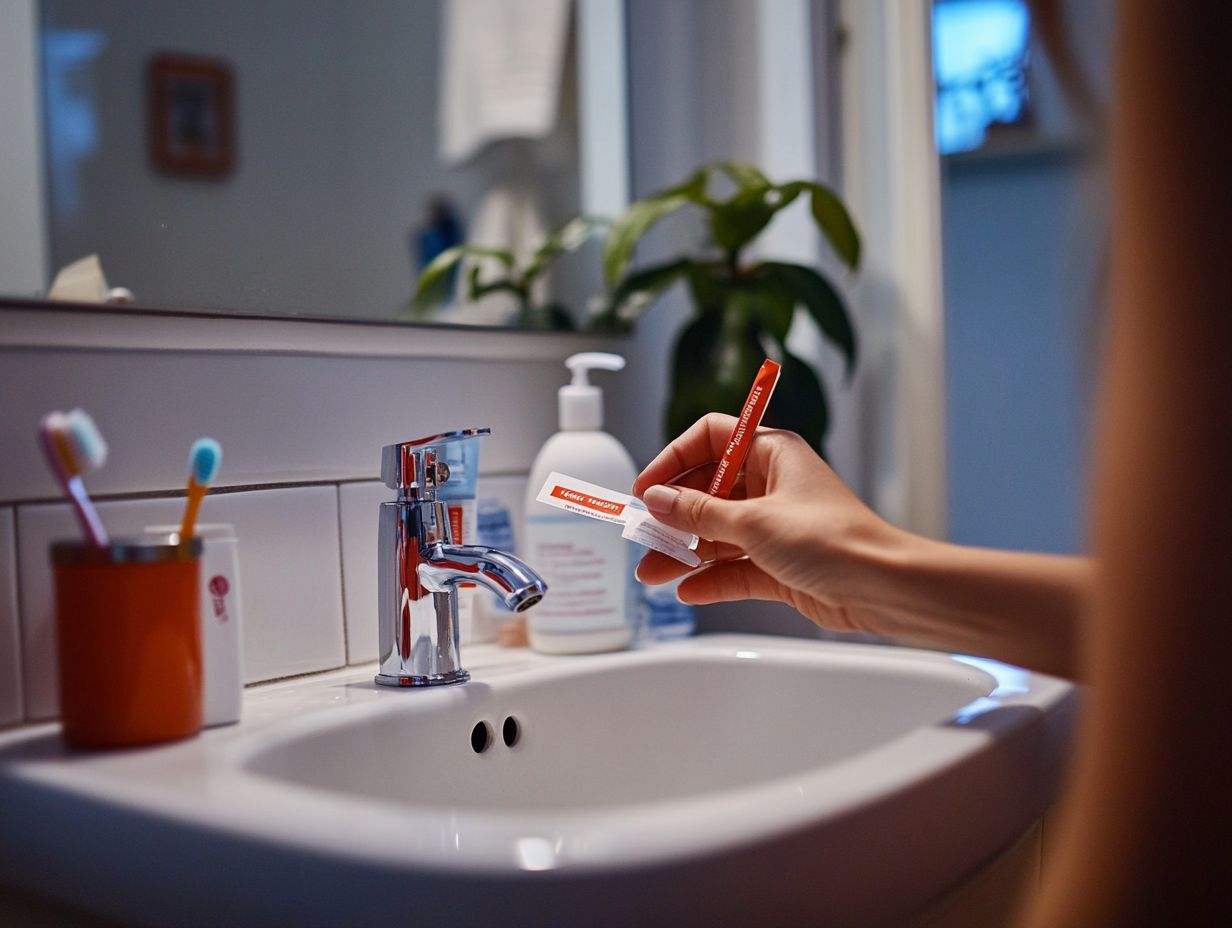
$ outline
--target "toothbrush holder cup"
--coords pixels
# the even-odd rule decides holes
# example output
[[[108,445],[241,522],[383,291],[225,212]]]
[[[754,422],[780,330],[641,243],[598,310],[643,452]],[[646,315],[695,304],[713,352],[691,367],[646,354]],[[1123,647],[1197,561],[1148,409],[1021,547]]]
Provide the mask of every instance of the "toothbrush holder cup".
[[[142,539],[117,539],[102,547],[79,542],[56,542],[51,549],[54,579],[60,706],[64,739],[71,747],[90,748],[131,746],[179,739],[198,733],[202,724],[202,652],[199,622],[201,540],[195,538],[182,545]]]

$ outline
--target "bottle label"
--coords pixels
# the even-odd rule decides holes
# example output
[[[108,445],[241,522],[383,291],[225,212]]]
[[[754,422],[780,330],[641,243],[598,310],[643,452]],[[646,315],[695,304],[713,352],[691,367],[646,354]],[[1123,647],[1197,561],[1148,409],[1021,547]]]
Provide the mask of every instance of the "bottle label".
[[[613,546],[614,539],[608,528],[595,524],[548,517],[527,520],[530,528],[528,558],[547,583],[549,593],[529,615],[533,626],[540,631],[559,634],[615,628],[631,623],[637,613],[630,613],[625,576],[628,572],[628,550],[622,545]],[[618,576],[622,582],[612,582]]]

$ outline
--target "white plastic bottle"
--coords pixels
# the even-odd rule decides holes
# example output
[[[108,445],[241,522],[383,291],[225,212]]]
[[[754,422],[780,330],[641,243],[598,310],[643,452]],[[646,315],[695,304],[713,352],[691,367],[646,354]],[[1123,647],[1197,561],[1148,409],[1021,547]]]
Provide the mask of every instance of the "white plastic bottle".
[[[554,471],[628,493],[637,472],[630,454],[613,436],[603,431],[602,391],[589,383],[589,370],[622,370],[625,359],[613,354],[588,352],[571,355],[565,363],[573,375],[572,382],[559,390],[559,431],[546,441],[535,459],[528,482],[525,515],[525,559],[544,577],[549,591],[540,604],[526,613],[531,647],[544,653],[571,654],[618,650],[630,644],[637,623],[638,607],[633,570],[635,564],[630,543],[622,538],[618,526],[550,509],[534,500],[549,474]]]

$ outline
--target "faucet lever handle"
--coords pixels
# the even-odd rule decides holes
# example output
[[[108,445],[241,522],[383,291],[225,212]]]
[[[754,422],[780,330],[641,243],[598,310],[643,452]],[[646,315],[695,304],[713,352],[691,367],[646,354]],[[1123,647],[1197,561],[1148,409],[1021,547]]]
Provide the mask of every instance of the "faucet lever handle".
[[[437,487],[447,482],[450,476],[450,469],[445,460],[444,446],[490,435],[490,428],[484,427],[458,430],[384,446],[381,461],[381,478],[387,487],[398,491],[400,496],[414,499],[435,500]]]

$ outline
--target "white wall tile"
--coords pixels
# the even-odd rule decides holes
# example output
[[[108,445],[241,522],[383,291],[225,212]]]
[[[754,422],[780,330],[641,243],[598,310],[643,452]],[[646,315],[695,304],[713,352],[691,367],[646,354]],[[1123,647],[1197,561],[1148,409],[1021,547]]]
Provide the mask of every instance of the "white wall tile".
[[[339,504],[341,533],[341,549],[348,663],[360,664],[378,660],[377,575],[378,520],[380,504],[392,498],[392,492],[378,481],[342,485],[339,489]]]
[[[203,505],[202,519],[235,523],[239,540],[245,633],[245,683],[338,667],[345,664],[341,567],[336,490],[332,485],[247,492],[216,496],[208,513]]]
[[[20,630],[17,595],[16,546],[13,508],[0,508],[0,726],[11,724],[20,720],[23,714]]]
[[[246,682],[334,668],[345,664],[336,492],[332,485],[211,495],[202,506],[201,521],[234,523],[239,538]],[[20,506],[18,524],[26,718],[41,719],[55,716],[57,709],[52,585],[47,553],[51,540],[78,535],[68,504]],[[138,532],[147,524],[179,521],[184,506],[182,498],[103,502],[97,508],[112,535]]]
[[[173,491],[182,487],[185,449],[202,433],[218,438],[227,453],[220,486],[377,478],[382,445],[463,427],[491,426],[494,434],[484,444],[483,467],[490,473],[526,471],[536,450],[556,427],[556,390],[569,376],[559,362],[523,362],[506,359],[470,363],[445,359],[356,358],[243,354],[207,355],[142,352],[58,352],[6,351],[0,345],[0,447],[5,448],[5,464],[0,470],[0,502],[53,498],[57,491],[35,441],[39,418],[50,408],[86,407],[95,418],[111,449],[107,467],[90,476],[88,484],[94,494]]]

